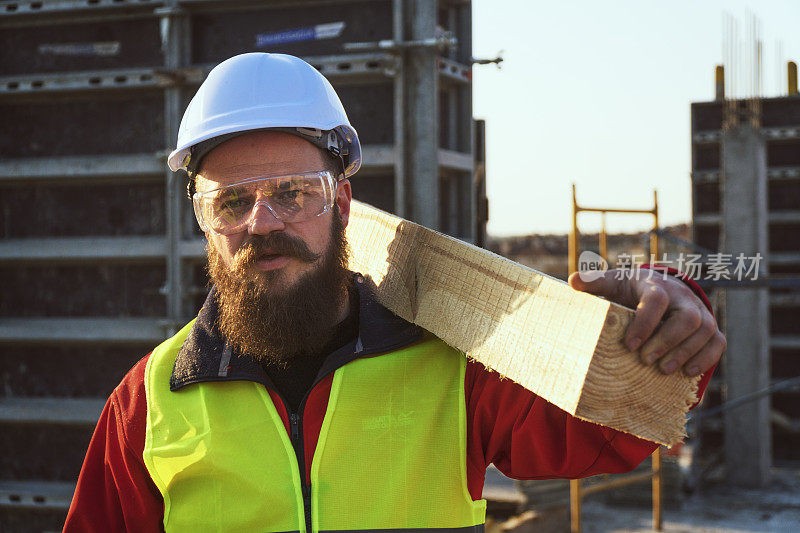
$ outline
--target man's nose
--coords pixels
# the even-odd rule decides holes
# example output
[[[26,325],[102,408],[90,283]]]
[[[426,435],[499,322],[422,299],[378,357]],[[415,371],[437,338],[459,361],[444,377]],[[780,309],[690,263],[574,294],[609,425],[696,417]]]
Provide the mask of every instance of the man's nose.
[[[248,224],[248,234],[261,234],[265,235],[273,231],[277,231],[285,229],[285,225],[278,217],[270,205],[265,200],[260,200],[253,206],[250,220]]]

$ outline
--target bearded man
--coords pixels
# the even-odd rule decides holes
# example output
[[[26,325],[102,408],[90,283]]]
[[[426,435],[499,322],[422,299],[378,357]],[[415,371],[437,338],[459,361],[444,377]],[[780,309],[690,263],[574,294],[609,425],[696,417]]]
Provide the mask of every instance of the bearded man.
[[[482,532],[486,503],[481,498],[486,467],[492,462],[506,475],[520,479],[571,478],[631,470],[654,451],[657,444],[577,419],[457,352],[428,332],[396,316],[378,303],[361,274],[348,271],[345,234],[352,196],[349,179],[360,167],[360,144],[332,87],[314,68],[295,57],[273,54],[245,54],[225,61],[212,72],[186,110],[169,166],[188,170],[195,215],[208,240],[209,271],[213,287],[197,318],[138,362],[111,395],[92,438],[64,531],[365,531],[438,529]],[[725,345],[701,291],[688,280],[616,278],[613,272],[589,284],[573,278],[572,285],[638,308],[627,338],[631,349],[642,347],[643,359],[667,372],[703,373],[701,393]]]

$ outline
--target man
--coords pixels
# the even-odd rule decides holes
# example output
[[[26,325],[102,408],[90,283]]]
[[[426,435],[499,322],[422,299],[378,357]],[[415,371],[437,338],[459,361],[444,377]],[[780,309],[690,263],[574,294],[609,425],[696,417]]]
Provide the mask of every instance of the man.
[[[347,271],[345,234],[352,195],[348,179],[360,166],[360,144],[331,86],[312,67],[292,56],[247,53],[224,62],[211,73],[186,111],[170,166],[188,169],[195,214],[208,240],[209,273],[214,286],[196,320],[136,364],[111,395],[92,438],[64,531],[303,531],[453,528],[481,531],[486,507],[481,495],[486,467],[492,462],[508,476],[523,479],[574,477],[630,470],[653,452],[655,444],[575,418],[450,348],[426,331],[397,317],[378,304],[361,275]],[[640,348],[645,364],[658,364],[664,372],[704,373],[701,392],[725,345],[699,287],[676,278],[616,279],[612,273],[590,283],[572,277],[572,285],[638,309],[626,337],[631,349]]]

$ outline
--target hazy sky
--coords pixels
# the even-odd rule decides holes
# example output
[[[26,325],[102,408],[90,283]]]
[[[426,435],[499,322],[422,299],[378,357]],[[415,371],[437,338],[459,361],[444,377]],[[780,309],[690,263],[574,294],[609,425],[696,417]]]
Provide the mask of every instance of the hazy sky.
[[[714,99],[714,66],[722,63],[723,15],[726,11],[738,19],[742,39],[747,8],[760,19],[764,44],[763,93],[766,97],[785,93],[785,60],[800,62],[800,0],[719,1],[715,0],[633,0],[607,1],[473,0],[473,56],[492,57],[504,49],[502,69],[481,65],[474,68],[474,116],[487,120],[487,184],[490,207],[489,233],[496,235],[565,232],[571,227],[571,183],[576,182],[579,203],[587,206],[651,208],[654,188],[658,189],[662,226],[689,221],[691,217],[690,176],[690,103]],[[651,219],[643,215],[609,216],[608,225],[610,231],[630,231],[647,228]],[[599,229],[599,215],[582,214],[579,223],[584,232]],[[780,41],[784,60],[777,68]]]

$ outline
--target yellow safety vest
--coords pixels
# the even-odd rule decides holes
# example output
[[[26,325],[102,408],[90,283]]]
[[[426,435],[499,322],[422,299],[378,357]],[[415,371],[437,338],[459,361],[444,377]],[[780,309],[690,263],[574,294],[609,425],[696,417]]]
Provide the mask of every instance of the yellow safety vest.
[[[431,337],[398,351],[356,359],[335,371],[328,404],[310,470],[312,532],[322,531],[451,528],[461,531],[483,531],[486,500],[472,501],[467,486],[466,457],[466,411],[464,389],[465,357],[436,338]],[[147,423],[143,461],[164,499],[164,526],[167,531],[306,532],[301,475],[289,436],[264,385],[248,381],[202,382],[171,392],[168,384],[178,352],[190,330],[192,322],[153,351],[145,372]]]

